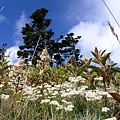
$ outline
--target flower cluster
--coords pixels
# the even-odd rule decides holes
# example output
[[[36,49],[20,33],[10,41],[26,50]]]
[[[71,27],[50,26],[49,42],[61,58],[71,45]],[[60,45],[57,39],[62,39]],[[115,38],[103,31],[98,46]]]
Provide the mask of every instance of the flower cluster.
[[[108,96],[109,95],[108,93],[101,90],[102,91],[98,90],[87,90],[88,86],[82,85],[84,86],[76,86],[76,84],[74,84],[74,82],[76,83],[77,80],[77,82],[83,79],[80,77],[76,78],[78,77],[70,77],[69,80],[69,82],[65,82],[60,85],[59,83],[58,85],[54,83],[53,82],[54,86],[49,85],[51,84],[45,83],[44,82],[45,86],[45,88],[44,92],[45,98],[44,100],[41,100],[41,104],[45,104],[52,105],[56,106],[56,110],[59,110],[64,109],[66,111],[73,111],[74,106],[71,101],[66,101],[66,99],[74,97],[80,95],[78,96],[82,96],[85,97],[87,101],[90,101],[102,99],[103,96],[106,95]],[[62,102],[60,102],[56,99],[58,99],[59,96],[62,100]]]
[[[34,101],[38,99],[42,96],[39,91],[40,85],[38,89],[38,87],[34,87],[26,85],[24,85],[23,88],[23,98],[28,98],[26,99]]]
[[[19,60],[18,65],[14,65],[11,69],[11,71],[9,73],[10,82],[8,82],[9,86],[10,84],[12,88],[17,90],[15,91],[18,92],[20,90],[22,90],[24,84],[26,84],[26,70],[25,72],[26,64],[25,65],[24,60]]]
[[[106,112],[111,109],[108,108],[106,107],[103,107],[102,110],[102,112]]]
[[[46,48],[44,50],[43,48],[42,54],[40,56],[40,60],[37,60],[36,68],[37,66],[40,70],[40,75],[42,73],[45,67],[49,67],[51,59],[50,58]]]
[[[0,88],[1,88],[5,85],[2,84],[0,84]]]
[[[74,83],[83,82],[84,84],[85,80],[85,79],[80,76],[76,77],[69,77],[69,81]]]
[[[102,81],[103,79],[103,77],[97,77],[99,78],[94,78],[94,80],[98,80]]]
[[[7,100],[9,97],[9,95],[2,94],[0,97],[1,97],[1,100]]]

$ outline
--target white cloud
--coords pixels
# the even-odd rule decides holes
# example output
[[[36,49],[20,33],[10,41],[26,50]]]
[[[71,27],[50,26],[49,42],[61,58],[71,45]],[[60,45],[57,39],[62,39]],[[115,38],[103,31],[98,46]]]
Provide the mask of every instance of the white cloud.
[[[9,61],[9,64],[17,64],[17,63],[19,59],[17,57],[18,46],[14,46],[9,48],[8,48],[5,53],[6,56],[10,56],[6,59]]]
[[[94,0],[96,1],[90,0],[76,0],[68,3],[70,4],[68,5],[69,7],[66,13],[66,18],[70,21],[75,21],[73,22],[78,21],[88,21],[89,18],[89,21],[100,21],[98,20],[102,18],[99,17],[104,17],[104,19],[107,18],[107,15],[105,15],[106,8],[102,7],[105,5],[102,3],[102,0]]]
[[[26,26],[25,25],[25,23],[29,22],[28,21],[27,17],[25,13],[26,12],[22,12],[21,16],[20,14],[20,19],[18,19],[15,23],[14,31],[15,29],[15,31],[13,36],[16,43],[18,45],[22,43],[22,33],[21,35],[22,27]]]
[[[20,20],[19,18],[15,23],[15,28],[14,26],[15,31],[13,36],[14,42],[15,40],[15,45],[7,49],[5,54],[8,55],[9,53],[9,58],[8,59],[10,62],[10,64],[17,64],[17,63],[19,59],[18,57],[17,59],[17,52],[19,49],[20,43],[21,45],[23,41],[21,31],[23,26],[24,28],[25,24],[26,22],[27,24],[28,20],[26,16],[25,12],[24,11],[20,16]]]
[[[120,33],[120,29],[117,25],[113,18],[103,3],[102,0],[100,1],[97,0],[93,2],[93,0],[85,0],[83,6],[87,6],[85,7],[84,11],[80,11],[76,15],[76,19],[78,18],[77,16],[81,16],[82,13],[82,19],[79,19],[79,24],[78,24],[70,29],[69,32],[71,32],[75,33],[75,36],[80,35],[82,36],[79,43],[77,47],[78,47],[81,49],[81,53],[87,56],[91,56],[91,55],[90,51],[94,50],[94,47],[97,47],[102,50],[106,49],[109,51],[107,52],[112,52],[111,57],[111,59],[120,64],[120,60],[117,58],[120,58],[120,49],[119,51],[120,45],[115,36],[112,34],[108,25],[107,23],[108,19],[112,25],[115,29],[115,31],[116,33]],[[120,15],[119,17],[120,10],[119,5],[120,1],[118,0],[114,0],[114,3],[113,0],[106,0],[106,2],[109,7],[118,21],[120,21]],[[73,13],[73,18],[75,18],[74,15]],[[90,10],[86,8],[91,8]],[[84,12],[85,11],[86,14],[84,14]],[[118,34],[119,37],[120,34]],[[74,5],[73,6],[74,8]],[[75,13],[75,10],[74,11]]]
[[[4,16],[0,14],[0,23],[8,21],[6,20],[8,19]]]

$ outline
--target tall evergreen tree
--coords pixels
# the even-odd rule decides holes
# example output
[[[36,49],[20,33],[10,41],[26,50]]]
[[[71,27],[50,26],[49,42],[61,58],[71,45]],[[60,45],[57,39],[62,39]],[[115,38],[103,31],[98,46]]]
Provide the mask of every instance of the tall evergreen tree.
[[[36,65],[36,63],[37,59],[41,59],[39,57],[42,51],[45,47],[47,47],[50,57],[54,59],[54,63],[55,61],[56,65],[58,65],[62,64],[65,60],[67,58],[71,55],[75,54],[76,59],[78,59],[78,55],[80,51],[77,49],[75,49],[75,45],[77,44],[78,40],[81,37],[73,38],[74,33],[67,34],[67,35],[64,39],[62,35],[60,36],[59,40],[53,40],[51,39],[54,34],[54,33],[51,28],[50,30],[49,28],[51,21],[51,19],[47,19],[46,16],[48,12],[49,11],[45,8],[40,8],[42,9],[38,9],[29,17],[32,19],[31,23],[27,23],[26,22],[25,27],[23,27],[21,32],[23,36],[24,44],[24,45],[19,46],[19,50],[18,50],[17,54],[19,58],[24,58],[26,63],[27,63],[32,60],[32,65]],[[40,36],[40,41],[38,44],[36,51],[35,50],[37,43]],[[32,58],[34,51],[36,52],[35,53],[33,59]]]
[[[34,52],[35,48],[37,44],[37,42],[40,36],[40,41],[36,50],[34,57],[32,61],[33,66],[34,65],[36,64],[36,60],[39,59],[39,54],[40,56],[41,52],[45,46],[45,43],[49,43],[50,38],[54,35],[54,32],[50,29],[48,29],[49,26],[51,22],[51,19],[47,19],[46,16],[48,12],[49,11],[45,8],[40,8],[42,9],[38,9],[29,17],[33,20],[32,21],[31,23],[27,23],[26,22],[25,27],[22,28],[22,32],[21,32],[23,36],[24,41],[24,45],[19,46],[19,50],[20,49],[17,53],[18,57],[24,58],[26,63],[30,61]]]
[[[61,64],[67,60],[68,60],[72,57],[74,57],[78,64],[79,66],[81,62],[80,60],[82,56],[81,54],[80,56],[80,49],[76,49],[75,47],[77,43],[78,43],[80,38],[82,37],[80,36],[76,36],[78,37],[74,38],[74,33],[70,33],[68,34],[67,34],[65,38],[60,39],[59,41],[55,42],[56,46],[55,44],[52,49],[56,49],[53,51],[55,51],[55,55],[53,56],[56,64],[58,65]]]

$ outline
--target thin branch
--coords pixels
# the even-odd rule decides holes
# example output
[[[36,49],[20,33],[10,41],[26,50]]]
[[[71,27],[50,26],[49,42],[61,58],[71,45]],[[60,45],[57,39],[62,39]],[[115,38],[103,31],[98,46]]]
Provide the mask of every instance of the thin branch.
[[[35,48],[34,52],[32,56],[31,61],[32,62],[34,56],[38,45],[41,37],[41,35],[40,35]]]

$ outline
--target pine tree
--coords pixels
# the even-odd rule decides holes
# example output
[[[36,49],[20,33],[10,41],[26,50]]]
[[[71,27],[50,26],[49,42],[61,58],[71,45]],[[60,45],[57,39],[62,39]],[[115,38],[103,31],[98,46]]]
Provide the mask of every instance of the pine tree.
[[[31,23],[27,23],[26,22],[25,27],[23,27],[21,32],[23,36],[24,44],[24,45],[19,46],[19,49],[17,53],[18,57],[21,58],[25,59],[25,62],[29,64],[30,60],[35,67],[37,59],[40,59],[40,57],[39,57],[42,51],[46,46],[48,51],[48,52],[50,56],[54,61],[52,61],[52,65],[53,64],[55,63],[57,66],[63,63],[66,59],[70,57],[70,55],[74,55],[76,58],[77,61],[80,51],[77,49],[75,49],[75,45],[78,43],[78,39],[80,39],[80,36],[76,37],[78,38],[73,38],[74,33],[66,34],[68,35],[64,38],[61,34],[60,37],[59,36],[58,40],[53,40],[52,38],[54,34],[54,33],[51,28],[50,30],[49,28],[51,21],[51,19],[46,18],[48,11],[46,8],[40,8],[42,9],[38,9],[29,17],[32,19]],[[35,50],[38,41],[39,38],[40,40],[37,47],[36,52]],[[34,51],[35,51],[35,53],[33,59],[32,58]],[[32,62],[31,60],[32,59]]]

